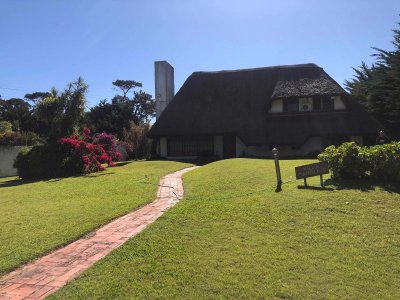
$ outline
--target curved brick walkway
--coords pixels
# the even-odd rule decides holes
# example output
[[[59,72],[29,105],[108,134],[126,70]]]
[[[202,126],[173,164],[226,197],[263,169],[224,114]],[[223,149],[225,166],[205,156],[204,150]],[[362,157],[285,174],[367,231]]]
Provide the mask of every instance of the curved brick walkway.
[[[178,202],[183,195],[182,174],[198,167],[191,167],[167,175],[161,179],[156,200],[145,206],[115,220],[92,233],[58,250],[12,272],[6,275],[0,279],[0,299],[42,299],[58,290],[68,282],[99,260],[134,236],[141,232],[147,225],[153,222],[167,210]]]

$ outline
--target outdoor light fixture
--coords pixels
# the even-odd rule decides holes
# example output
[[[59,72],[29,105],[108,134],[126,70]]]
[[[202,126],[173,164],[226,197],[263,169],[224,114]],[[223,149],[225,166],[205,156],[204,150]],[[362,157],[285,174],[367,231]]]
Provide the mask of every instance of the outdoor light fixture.
[[[281,175],[279,161],[279,153],[278,149],[274,147],[271,152],[275,162],[276,175],[277,179],[277,185],[276,192],[277,192],[281,191],[282,180],[281,179]]]

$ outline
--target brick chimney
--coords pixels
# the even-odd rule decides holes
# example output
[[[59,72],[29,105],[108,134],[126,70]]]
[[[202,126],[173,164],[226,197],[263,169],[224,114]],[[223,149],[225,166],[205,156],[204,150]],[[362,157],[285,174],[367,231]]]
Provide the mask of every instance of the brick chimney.
[[[166,61],[156,61],[154,65],[155,67],[155,89],[156,111],[156,118],[158,119],[161,114],[166,107],[170,102],[174,96],[174,68]]]

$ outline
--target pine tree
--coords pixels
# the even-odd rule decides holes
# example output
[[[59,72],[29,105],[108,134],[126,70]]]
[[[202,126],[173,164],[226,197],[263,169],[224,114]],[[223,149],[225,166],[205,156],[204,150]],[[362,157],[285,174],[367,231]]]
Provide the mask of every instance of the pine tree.
[[[375,62],[370,68],[363,62],[359,68],[353,68],[356,74],[353,79],[345,81],[345,85],[355,100],[359,102],[385,126],[391,133],[395,137],[400,137],[400,29],[394,29],[394,41],[391,42],[394,46],[394,50],[388,51],[374,47],[376,53],[372,55],[375,59]]]

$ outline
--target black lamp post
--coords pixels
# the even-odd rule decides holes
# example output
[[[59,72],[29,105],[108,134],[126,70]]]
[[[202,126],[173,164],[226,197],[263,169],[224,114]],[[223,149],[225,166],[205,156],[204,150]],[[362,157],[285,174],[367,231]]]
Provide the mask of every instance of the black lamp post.
[[[272,155],[274,159],[276,172],[277,182],[277,186],[276,191],[281,191],[282,180],[281,179],[281,175],[279,161],[279,152],[277,148],[273,148],[272,151]]]

